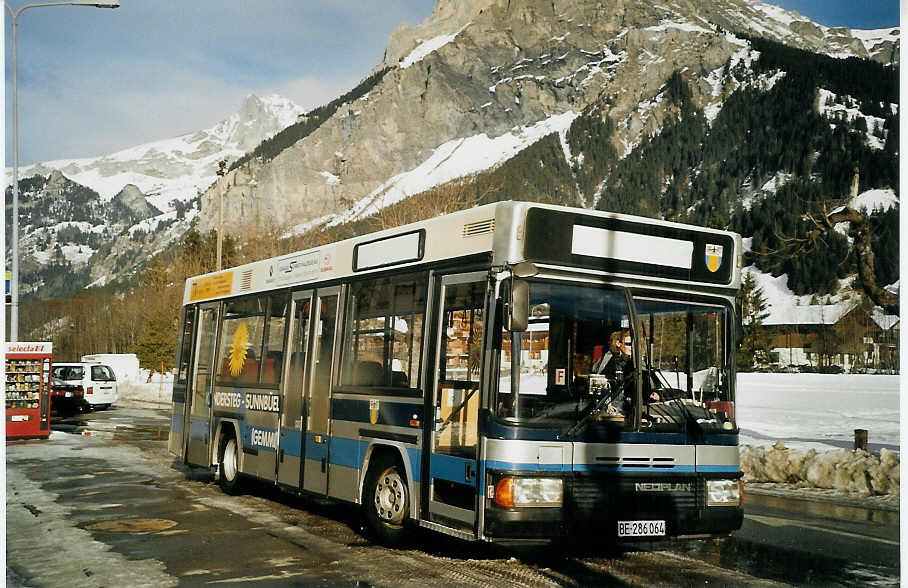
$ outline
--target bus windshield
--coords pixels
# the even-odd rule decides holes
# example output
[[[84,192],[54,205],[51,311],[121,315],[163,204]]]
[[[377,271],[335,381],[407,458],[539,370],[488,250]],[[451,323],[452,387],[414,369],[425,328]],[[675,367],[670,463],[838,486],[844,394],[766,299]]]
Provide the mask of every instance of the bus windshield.
[[[727,328],[731,311],[722,304],[702,304],[675,300],[672,296],[632,297],[637,323],[632,325],[628,296],[623,289],[601,286],[530,282],[530,324],[525,332],[502,331],[497,395],[495,405],[496,415],[501,419],[571,431],[591,424],[628,429],[634,426],[635,405],[638,400],[637,374],[641,374],[641,427],[656,431],[681,431],[691,422],[712,422],[717,430],[732,430],[733,409],[728,372]]]

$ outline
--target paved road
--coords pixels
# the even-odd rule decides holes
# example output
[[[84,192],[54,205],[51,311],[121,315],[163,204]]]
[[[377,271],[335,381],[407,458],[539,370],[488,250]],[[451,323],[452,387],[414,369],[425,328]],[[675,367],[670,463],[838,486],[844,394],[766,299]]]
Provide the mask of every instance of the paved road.
[[[900,570],[899,511],[854,506],[854,501],[824,501],[802,500],[789,495],[745,493],[745,520],[742,528],[731,537],[720,542],[692,542],[675,546],[672,550],[684,555],[701,558],[719,565],[729,565],[740,571],[766,578],[799,585],[898,586]]]
[[[373,544],[364,533],[356,508],[286,495],[261,484],[238,498],[222,494],[207,472],[187,469],[166,452],[168,412],[134,407],[119,407],[61,424],[49,441],[10,442],[7,446],[7,580],[9,585],[72,586],[245,584],[418,585],[695,585],[858,584],[897,585],[897,545],[895,561],[861,562],[788,548],[771,537],[795,539],[809,530],[825,537],[830,534],[807,527],[837,526],[844,545],[866,531],[839,525],[834,512],[794,519],[788,508],[777,504],[753,505],[741,533],[732,539],[660,544],[619,552],[605,552],[594,544],[579,552],[555,549],[516,553],[419,533],[416,549],[392,550]],[[883,542],[872,544],[888,550],[890,520],[875,525]]]

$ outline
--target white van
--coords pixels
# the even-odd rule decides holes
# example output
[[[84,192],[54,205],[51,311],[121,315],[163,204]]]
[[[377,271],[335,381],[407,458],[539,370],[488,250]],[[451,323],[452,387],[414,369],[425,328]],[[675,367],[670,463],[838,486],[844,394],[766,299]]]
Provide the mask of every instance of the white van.
[[[55,382],[59,381],[65,386],[81,386],[84,392],[84,399],[87,407],[96,410],[102,410],[111,406],[118,399],[118,386],[115,374],[109,366],[97,363],[79,362],[81,363],[53,363],[53,378]]]

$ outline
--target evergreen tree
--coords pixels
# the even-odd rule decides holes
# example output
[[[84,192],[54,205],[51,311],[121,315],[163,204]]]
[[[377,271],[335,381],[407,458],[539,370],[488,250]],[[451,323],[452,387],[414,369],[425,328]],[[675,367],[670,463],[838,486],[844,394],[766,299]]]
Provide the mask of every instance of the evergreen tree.
[[[136,344],[135,352],[140,364],[140,367],[155,372],[161,371],[162,365],[165,372],[173,369],[174,365],[176,348],[176,337],[171,326],[171,317],[161,314],[149,318],[146,322],[145,327]]]
[[[738,316],[738,329],[740,334],[738,338],[738,346],[736,354],[736,370],[741,371],[749,371],[755,367],[767,364],[769,359],[768,354],[768,342],[762,328],[763,321],[769,316],[766,299],[762,290],[757,284],[755,279],[750,271],[744,271],[742,278],[742,285],[736,298],[736,304]]]

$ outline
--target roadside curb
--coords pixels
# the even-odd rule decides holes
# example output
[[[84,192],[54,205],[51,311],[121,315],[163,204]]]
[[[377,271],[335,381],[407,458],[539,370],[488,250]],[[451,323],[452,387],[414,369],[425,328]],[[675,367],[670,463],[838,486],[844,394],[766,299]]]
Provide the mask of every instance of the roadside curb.
[[[891,512],[900,512],[900,506],[898,501],[892,502],[886,500],[884,496],[836,495],[831,494],[832,490],[817,488],[789,488],[784,485],[764,483],[759,486],[755,486],[751,484],[745,484],[744,493],[749,494],[789,498],[794,497],[803,500]]]

